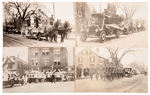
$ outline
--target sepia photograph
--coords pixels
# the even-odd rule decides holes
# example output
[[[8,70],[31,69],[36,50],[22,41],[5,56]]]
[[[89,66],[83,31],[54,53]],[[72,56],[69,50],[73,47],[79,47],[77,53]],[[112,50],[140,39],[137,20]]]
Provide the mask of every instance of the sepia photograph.
[[[3,2],[3,46],[6,47],[19,47],[28,46],[26,47],[33,46],[31,47],[38,46],[66,46],[71,44],[71,45],[75,46],[75,31],[74,29],[75,25],[73,9],[73,2]]]
[[[137,47],[135,46],[147,48],[148,46],[148,30],[147,32],[148,24],[148,3],[146,2],[75,2],[74,4],[75,18],[76,30],[76,34],[77,46],[100,46],[104,47],[111,46],[124,48],[135,47]]]
[[[74,90],[74,67],[73,54],[74,56],[73,48],[65,47],[31,47],[27,48],[21,47],[5,47],[3,50],[3,65],[2,63],[3,71],[3,92],[6,93],[36,93],[55,92],[73,92]]]
[[[126,49],[112,48],[90,47],[77,47],[75,53],[75,91],[78,92],[114,92],[135,93],[148,93],[148,59],[148,55],[147,51],[149,51],[145,48],[135,48],[129,49],[131,48]],[[80,86],[83,85],[85,86]]]
[[[2,46],[1,63],[1,75],[2,93],[46,93],[69,92],[73,93],[79,92],[88,93],[95,92],[108,94],[117,93],[138,93],[148,94],[148,18],[148,2],[140,0],[129,1],[117,1],[112,0],[108,1],[100,0],[93,1],[87,0],[79,1],[75,0],[69,1],[70,0],[62,1],[58,0],[44,1],[27,0],[23,1],[19,0],[8,0],[6,1],[2,0],[1,5],[1,34]]]

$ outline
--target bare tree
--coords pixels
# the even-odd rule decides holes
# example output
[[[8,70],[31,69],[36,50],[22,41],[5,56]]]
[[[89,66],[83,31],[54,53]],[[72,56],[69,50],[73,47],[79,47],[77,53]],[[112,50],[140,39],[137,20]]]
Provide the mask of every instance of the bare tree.
[[[111,61],[111,62],[116,64],[116,66],[122,63],[121,62],[121,61],[124,56],[128,53],[134,50],[124,50],[124,51],[121,55],[121,56],[118,55],[119,51],[119,49],[118,48],[114,49],[107,48],[108,51],[110,55]]]
[[[115,2],[110,3],[106,4],[108,5],[107,9],[111,12],[112,15],[115,15],[117,12],[119,8],[119,4]]]
[[[5,12],[5,16],[9,17],[10,16],[13,20],[13,22],[16,28],[16,22],[19,16],[18,12],[14,10],[16,9],[12,8],[12,5],[8,3],[3,3],[4,10]],[[6,17],[6,19],[7,19],[7,18]]]
[[[35,12],[38,8],[38,3],[23,2],[6,2],[8,3],[4,3],[4,7],[7,11],[8,14],[11,15],[13,19],[16,18],[14,19],[19,19],[20,23],[20,26],[22,26],[22,25],[26,19],[27,18],[31,15],[35,13]]]
[[[134,15],[137,10],[137,8],[132,6],[129,7],[129,6],[124,5],[122,8],[123,13],[124,11],[125,16],[125,20],[128,22],[130,22],[132,19]]]
[[[105,77],[108,79],[113,80],[115,78],[119,78],[123,77],[123,65],[121,63],[122,58],[127,54],[133,50],[124,50],[122,54],[120,56],[120,53],[118,52],[120,52],[118,48],[114,49],[107,48],[107,50],[110,55],[110,61],[105,64],[104,65],[103,70],[104,68],[103,72],[105,72]]]

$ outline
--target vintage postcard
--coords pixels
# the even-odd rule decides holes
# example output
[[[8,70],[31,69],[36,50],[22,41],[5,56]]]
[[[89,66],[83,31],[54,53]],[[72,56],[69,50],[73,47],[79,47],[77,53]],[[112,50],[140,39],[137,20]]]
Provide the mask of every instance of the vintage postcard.
[[[75,91],[78,92],[122,92],[143,93],[147,93],[148,91],[148,58],[148,50],[145,48],[130,48],[126,49],[112,48],[91,47],[90,47],[78,47],[76,48],[75,57],[75,64],[76,68],[75,77],[76,78],[75,83]],[[83,85],[85,86],[80,86]]]
[[[119,2],[108,1],[102,2],[101,0],[96,2],[89,2],[85,0],[84,2],[71,1],[65,2],[44,1],[40,2],[38,1],[22,2],[17,0],[13,1],[2,2],[2,36],[3,46],[2,65],[2,89],[3,93],[39,93],[62,92],[92,92],[109,93],[113,92],[120,93],[148,93],[148,2]]]
[[[5,47],[3,50],[4,55],[3,56],[3,92],[6,93],[33,93],[52,92],[74,92],[74,75],[73,52],[73,48],[65,47],[31,47],[27,48],[21,47]]]
[[[10,47],[37,46],[66,46],[70,45],[75,46],[75,28],[74,30],[75,25],[73,9],[73,3],[71,2],[3,2],[3,46],[6,47]]]

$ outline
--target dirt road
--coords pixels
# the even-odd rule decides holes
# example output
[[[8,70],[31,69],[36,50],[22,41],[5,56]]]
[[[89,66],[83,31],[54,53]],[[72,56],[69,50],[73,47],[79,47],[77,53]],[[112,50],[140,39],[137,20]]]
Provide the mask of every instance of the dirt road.
[[[130,78],[124,78],[116,80],[111,81],[95,80],[97,79],[92,80],[88,79],[78,80],[76,81],[75,86],[77,92],[130,92],[134,93],[132,92],[137,93],[147,93],[148,91],[148,77],[143,75],[136,75],[138,76],[134,76]],[[80,86],[83,85],[85,86]]]
[[[147,48],[148,46],[148,32],[146,31],[142,31],[144,32],[139,32],[127,35],[121,35],[120,38],[116,39],[117,38],[107,38],[107,39],[104,43],[100,43],[98,37],[96,38],[88,38],[86,42],[81,42],[79,37],[77,37],[77,45],[80,46],[92,46],[107,47],[112,47],[117,48],[115,47],[124,48],[136,48],[134,47],[139,48]]]
[[[20,36],[22,35],[14,34],[16,35],[10,34],[3,34],[3,46],[6,47],[20,47],[24,46],[29,47],[39,47],[37,46],[41,47],[45,47],[56,46],[69,46],[67,45],[75,46],[75,39],[74,35],[70,35],[70,38],[66,39],[65,40],[64,42],[60,42],[60,38],[59,36],[57,44],[56,42],[54,42],[45,41],[45,39],[44,39],[41,41],[39,41],[35,39],[28,39],[25,37]]]

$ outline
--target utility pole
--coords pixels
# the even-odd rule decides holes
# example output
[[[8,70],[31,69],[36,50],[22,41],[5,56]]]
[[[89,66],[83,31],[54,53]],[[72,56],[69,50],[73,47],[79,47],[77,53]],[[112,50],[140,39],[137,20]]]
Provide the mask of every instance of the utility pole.
[[[100,14],[101,12],[101,0],[100,2]]]
[[[53,2],[53,10],[54,20],[55,18],[55,2]]]

